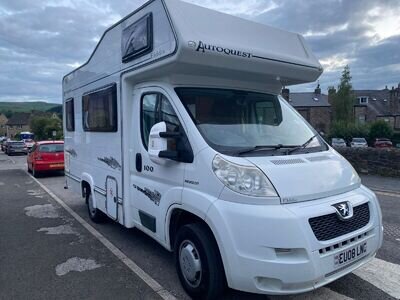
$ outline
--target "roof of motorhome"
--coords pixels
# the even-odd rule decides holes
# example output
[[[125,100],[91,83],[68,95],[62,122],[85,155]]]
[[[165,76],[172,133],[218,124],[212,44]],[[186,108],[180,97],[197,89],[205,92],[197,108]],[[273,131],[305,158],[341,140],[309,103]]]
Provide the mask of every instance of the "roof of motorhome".
[[[76,83],[64,88],[69,89],[77,88],[77,81],[81,86],[116,73],[133,69],[173,56],[175,63],[181,64],[183,72],[198,74],[200,65],[205,76],[209,68],[219,68],[211,73],[223,76],[241,76],[250,80],[269,81],[274,80],[287,85],[313,81],[317,79],[322,72],[322,67],[314,56],[301,35],[289,32],[177,0],[150,0],[137,10],[106,30],[89,59],[85,64],[65,76],[63,83],[68,85],[72,80]],[[150,12],[152,13],[153,23],[153,53],[148,53],[128,62],[122,62],[121,45],[122,31]]]

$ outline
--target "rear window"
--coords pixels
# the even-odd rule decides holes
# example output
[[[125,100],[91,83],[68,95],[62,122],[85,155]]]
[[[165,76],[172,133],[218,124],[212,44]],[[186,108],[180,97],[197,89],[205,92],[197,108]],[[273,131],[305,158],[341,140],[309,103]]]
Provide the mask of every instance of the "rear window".
[[[24,146],[25,145],[24,142],[11,142],[10,145],[15,146]]]
[[[364,142],[367,141],[363,138],[353,138],[353,141],[356,142]]]
[[[59,152],[63,152],[64,150],[64,144],[44,144],[39,146],[39,152],[54,153]]]

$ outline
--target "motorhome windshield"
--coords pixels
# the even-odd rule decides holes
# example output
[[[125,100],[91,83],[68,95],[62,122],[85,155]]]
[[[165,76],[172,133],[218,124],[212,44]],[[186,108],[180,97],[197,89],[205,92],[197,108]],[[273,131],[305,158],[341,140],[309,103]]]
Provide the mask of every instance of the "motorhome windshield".
[[[318,136],[313,138],[316,134],[289,105],[279,96],[268,94],[235,90],[200,88],[176,88],[176,92],[198,129],[209,145],[219,152],[229,155],[270,155],[295,154],[303,151],[312,152],[326,150],[326,146]]]

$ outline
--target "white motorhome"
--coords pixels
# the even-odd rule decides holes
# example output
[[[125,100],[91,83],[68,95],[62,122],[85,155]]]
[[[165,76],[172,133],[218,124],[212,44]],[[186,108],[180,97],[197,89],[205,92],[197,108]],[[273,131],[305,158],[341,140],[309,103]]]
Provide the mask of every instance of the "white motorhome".
[[[107,217],[129,228],[135,227],[143,231],[175,254],[177,271],[183,287],[192,297],[217,298],[226,286],[243,291],[268,294],[291,294],[313,290],[351,272],[373,258],[382,243],[382,225],[380,208],[376,196],[361,184],[359,176],[348,162],[325,142],[317,133],[279,94],[283,86],[315,81],[322,72],[321,66],[308,47],[302,36],[175,0],[152,0],[105,31],[89,61],[63,78],[66,185],[85,197],[91,219],[97,223]]]

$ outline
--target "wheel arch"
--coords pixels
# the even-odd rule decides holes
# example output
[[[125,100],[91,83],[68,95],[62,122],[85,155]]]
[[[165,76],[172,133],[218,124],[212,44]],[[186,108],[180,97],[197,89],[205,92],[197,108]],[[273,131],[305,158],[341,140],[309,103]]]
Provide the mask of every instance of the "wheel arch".
[[[187,207],[181,205],[175,204],[170,207],[167,214],[166,221],[166,245],[169,249],[167,250],[173,251],[177,231],[181,226],[192,223],[203,223],[207,227],[217,246],[223,266],[225,275],[225,277],[229,282],[229,274],[227,266],[227,257],[224,251],[224,248],[218,236],[215,232],[216,228],[212,224],[208,224],[207,219],[198,215],[195,211]]]

